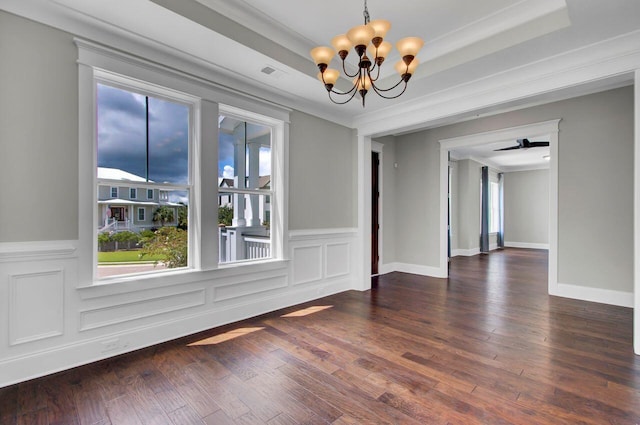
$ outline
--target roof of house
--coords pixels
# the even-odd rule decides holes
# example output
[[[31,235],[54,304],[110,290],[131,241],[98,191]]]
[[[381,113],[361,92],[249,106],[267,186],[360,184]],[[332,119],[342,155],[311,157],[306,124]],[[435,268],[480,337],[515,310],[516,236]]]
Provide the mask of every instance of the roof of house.
[[[125,171],[120,169],[104,167],[98,167],[97,176],[99,179],[118,180],[124,181],[143,182],[148,182],[145,178]],[[149,182],[153,182],[150,179]]]
[[[258,187],[260,189],[268,189],[269,187],[271,178],[270,175],[266,175],[268,176],[259,176]],[[234,179],[232,178],[219,178],[219,187],[226,187],[233,188],[234,186]]]

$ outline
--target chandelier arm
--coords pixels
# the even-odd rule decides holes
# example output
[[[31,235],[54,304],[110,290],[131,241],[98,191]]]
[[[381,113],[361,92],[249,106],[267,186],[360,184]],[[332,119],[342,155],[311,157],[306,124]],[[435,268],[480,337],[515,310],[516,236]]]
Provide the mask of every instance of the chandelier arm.
[[[367,69],[367,74],[369,77],[372,83],[378,80],[380,76],[380,73],[381,67],[378,63],[377,65],[374,61],[374,65],[369,69]],[[376,76],[374,79],[371,75],[372,72],[376,71]]]
[[[405,89],[407,84],[407,82],[403,80],[405,79],[400,79],[396,84],[391,87],[385,89],[381,88],[380,88],[372,84],[376,93],[380,94],[380,92],[388,92],[393,90],[399,86],[402,82],[405,82]]]
[[[341,105],[350,102],[354,97],[357,92],[355,89],[357,87],[355,86],[348,92],[342,93],[331,91],[328,92],[329,98],[333,103]],[[353,92],[345,101],[341,102],[339,102],[333,99],[331,95],[332,93],[340,95],[346,95],[352,92]]]
[[[380,89],[376,87],[376,86],[372,84],[371,86],[377,94],[381,97],[385,99],[393,99],[397,98],[403,94],[406,90],[408,84],[405,81],[405,84],[402,90],[399,94],[392,96],[387,96],[382,93],[392,90],[400,85],[403,81],[404,80],[400,80],[397,84],[390,88],[386,89]]]
[[[357,89],[357,84],[355,84],[347,91],[342,92],[335,90],[333,87],[329,92],[331,93],[342,96],[351,94],[357,92],[356,87]]]
[[[360,73],[360,68],[358,68],[358,71],[354,74],[352,75],[347,72],[345,65],[345,61],[343,59],[342,63],[343,67],[343,71],[346,76],[350,78],[353,78],[359,75]]]

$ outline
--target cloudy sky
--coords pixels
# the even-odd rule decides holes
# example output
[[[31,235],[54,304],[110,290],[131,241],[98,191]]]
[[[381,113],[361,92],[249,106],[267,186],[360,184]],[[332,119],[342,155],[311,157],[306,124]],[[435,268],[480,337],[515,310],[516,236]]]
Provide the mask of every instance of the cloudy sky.
[[[105,85],[98,84],[98,166],[120,169],[146,178],[146,129],[145,96]],[[188,183],[188,107],[180,104],[149,97],[149,180],[179,184]],[[218,171],[218,177],[233,177],[234,153],[233,139],[231,135],[220,133]],[[260,175],[269,175],[271,158],[269,148],[260,150]]]

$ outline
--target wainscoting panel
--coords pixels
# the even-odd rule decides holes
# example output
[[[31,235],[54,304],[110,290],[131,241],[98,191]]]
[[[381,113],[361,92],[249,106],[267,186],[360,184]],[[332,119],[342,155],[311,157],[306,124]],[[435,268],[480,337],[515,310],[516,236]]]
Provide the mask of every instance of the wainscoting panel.
[[[80,314],[81,330],[83,331],[130,321],[172,312],[193,307],[201,306],[205,304],[205,289],[197,289],[177,294],[176,293],[166,296],[151,298],[146,300],[120,304],[108,307],[82,311]]]
[[[293,285],[297,285],[320,281],[323,276],[323,248],[321,244],[316,245],[298,246],[293,248],[292,256],[293,262]]]
[[[351,261],[350,256],[350,244],[346,242],[339,243],[326,243],[326,265],[325,274],[326,278],[334,278],[348,275],[350,272]]]
[[[64,331],[64,269],[54,269],[29,273],[22,273],[9,275],[9,345],[16,345],[62,335]]]
[[[269,277],[258,279],[254,279],[239,283],[228,284],[213,288],[213,298],[214,302],[219,302],[244,297],[250,295],[286,288],[288,284],[286,275],[281,275],[279,276]]]

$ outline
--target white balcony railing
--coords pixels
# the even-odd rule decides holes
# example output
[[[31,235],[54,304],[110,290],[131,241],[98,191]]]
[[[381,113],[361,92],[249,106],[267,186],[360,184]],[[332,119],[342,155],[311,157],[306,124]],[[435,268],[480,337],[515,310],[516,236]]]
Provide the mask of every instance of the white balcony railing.
[[[246,235],[241,232],[247,230],[247,228],[237,227],[221,227],[219,230],[219,263],[233,262],[243,260],[251,260],[271,257],[271,244],[270,237],[266,235],[256,235],[252,234]],[[263,228],[258,230],[266,231]]]

